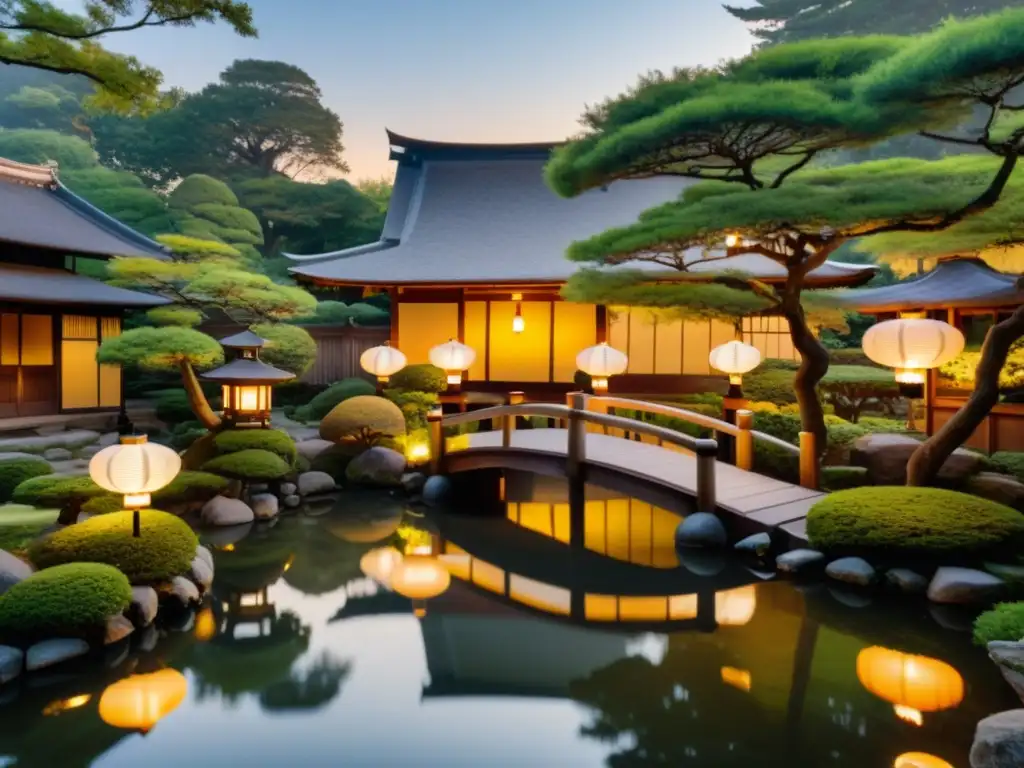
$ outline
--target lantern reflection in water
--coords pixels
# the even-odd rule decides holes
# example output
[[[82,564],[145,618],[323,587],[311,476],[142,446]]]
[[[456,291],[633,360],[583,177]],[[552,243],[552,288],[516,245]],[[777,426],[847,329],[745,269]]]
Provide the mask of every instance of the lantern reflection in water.
[[[50,703],[43,709],[42,714],[46,716],[60,715],[64,712],[81,707],[88,703],[92,698],[90,694],[81,694],[64,699],[55,701]]]
[[[391,589],[391,578],[396,566],[403,561],[403,554],[393,547],[382,547],[373,549],[365,553],[360,560],[360,568],[363,573],[376,581],[386,588]]]
[[[424,601],[438,596],[450,588],[451,576],[446,566],[435,558],[417,555],[404,557],[393,569],[391,575],[391,588],[397,593],[414,601],[414,613],[418,616],[423,616],[426,612]]]
[[[197,641],[202,642],[207,642],[211,640],[216,636],[218,628],[218,623],[211,605],[207,604],[200,610],[196,616],[194,634]]]
[[[146,733],[181,704],[187,692],[187,679],[175,669],[164,669],[154,673],[130,676],[107,687],[101,697],[99,705],[99,713],[104,722],[114,727]]]
[[[903,754],[896,758],[893,768],[953,768],[952,764],[942,759],[930,754],[917,752]]]
[[[939,711],[954,708],[960,704],[964,696],[964,681],[956,669],[942,661],[927,657],[906,654],[895,650],[875,646],[861,650],[857,658],[857,676],[864,687],[873,694],[892,704],[897,717],[915,725],[923,724],[923,713]]]
[[[715,619],[717,624],[728,626],[742,626],[750,622],[755,612],[757,600],[756,591],[754,584],[734,589],[717,592],[715,596]]]

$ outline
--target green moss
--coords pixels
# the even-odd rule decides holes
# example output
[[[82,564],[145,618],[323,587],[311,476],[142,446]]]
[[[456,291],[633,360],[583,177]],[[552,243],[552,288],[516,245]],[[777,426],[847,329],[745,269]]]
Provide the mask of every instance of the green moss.
[[[807,519],[807,530],[811,545],[815,548],[832,551],[854,551],[882,555],[971,555],[1008,548],[1024,543],[1024,515],[1008,507],[969,495],[942,489],[901,487],[865,487],[839,491],[818,502],[811,510]]]
[[[80,562],[60,565],[40,571],[11,587],[0,599],[0,633],[5,640],[28,641],[35,638],[57,635],[78,635],[102,628],[109,616],[122,613],[131,601],[131,587],[125,575],[111,566],[93,562]]]
[[[277,455],[290,464],[294,464],[297,454],[295,441],[286,433],[280,430],[272,429],[226,429],[216,434],[214,444],[219,454],[230,454],[245,450],[256,449],[268,451]]]
[[[990,455],[990,462],[995,471],[1015,476],[1019,481],[1024,482],[1024,452],[1004,451],[1000,451]]]
[[[48,462],[40,458],[17,458],[0,462],[0,503],[10,500],[15,489],[19,485],[26,480],[36,477],[51,474],[53,470]]]
[[[336,407],[320,423],[320,434],[322,438],[336,443],[345,442],[357,442],[368,446],[378,444],[383,440],[389,438],[393,439],[405,434],[406,428],[405,418],[398,406],[383,397],[371,396],[358,396],[347,400]]]
[[[165,505],[172,505],[193,502],[204,502],[214,497],[226,489],[228,482],[221,476],[207,472],[197,471],[181,471],[168,485],[152,494],[154,503]]]
[[[830,466],[821,468],[821,484],[824,491],[837,491],[864,486],[868,484],[867,469],[863,467],[849,466]]]
[[[444,370],[428,363],[409,365],[390,377],[390,387],[398,389],[439,394],[445,392],[447,388],[447,377]]]
[[[123,497],[115,494],[110,495],[98,496],[85,502],[82,507],[82,512],[90,516],[107,514],[124,510]]]
[[[32,478],[24,481],[15,488],[12,498],[15,502],[39,507],[56,508],[64,508],[75,503],[79,504],[91,498],[108,493],[96,484],[88,477],[61,477],[49,475]]]
[[[768,368],[766,369],[759,369],[745,376],[743,382],[743,392],[746,397],[755,401],[766,401],[778,404],[797,403],[796,396],[793,384],[794,375],[793,370]]]
[[[348,378],[337,382],[313,397],[308,404],[297,409],[296,417],[303,421],[320,421],[339,404],[353,397],[364,395],[372,395],[376,392],[374,385],[362,378]]]
[[[291,466],[275,453],[260,449],[247,449],[216,457],[202,465],[204,471],[247,482],[261,482],[281,479],[292,472]]]
[[[998,604],[992,609],[981,614],[976,620],[974,626],[974,639],[977,644],[984,645],[994,641],[1011,641],[1015,642],[1024,639],[1024,602]]]

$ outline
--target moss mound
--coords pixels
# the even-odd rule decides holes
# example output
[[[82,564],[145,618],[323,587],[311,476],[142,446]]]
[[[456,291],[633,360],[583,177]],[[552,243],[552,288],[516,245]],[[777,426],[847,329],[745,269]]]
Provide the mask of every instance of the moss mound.
[[[260,449],[248,449],[220,456],[206,462],[203,467],[204,471],[247,482],[263,482],[281,479],[293,472],[291,466],[275,453]]]
[[[75,503],[80,504],[91,498],[103,495],[108,493],[88,477],[61,477],[49,475],[28,479],[18,485],[11,496],[14,502],[49,508],[63,508]]]
[[[164,581],[186,572],[189,568],[198,544],[198,537],[186,523],[176,516],[153,509],[141,510],[141,537],[132,537],[132,512],[116,512],[96,517],[58,531],[33,543],[29,549],[30,560],[40,569],[68,563],[83,562],[103,563],[116,567],[134,584]]]
[[[216,434],[214,444],[219,454],[227,454],[236,453],[244,450],[257,449],[271,452],[279,456],[289,464],[294,464],[297,454],[296,444],[288,434],[280,430],[272,429],[227,429]]]
[[[123,612],[131,601],[131,589],[128,579],[116,568],[100,563],[80,562],[60,565],[38,572],[11,587],[0,599],[0,636],[21,641],[58,634],[63,636],[78,635],[104,626],[107,617]]]
[[[864,467],[852,466],[821,467],[821,482],[823,490],[836,491],[861,487],[868,485],[867,469]]]
[[[392,388],[410,391],[415,391],[438,394],[445,392],[447,388],[447,376],[444,370],[430,363],[409,365],[390,377],[389,383]]]
[[[375,396],[357,396],[345,401],[333,409],[320,423],[320,434],[322,438],[336,443],[347,442],[354,442],[366,445],[375,445],[388,438],[393,439],[405,434],[406,426],[405,418],[400,408],[386,398]]]
[[[348,378],[337,382],[313,397],[308,404],[297,409],[295,413],[296,418],[303,421],[320,421],[338,405],[353,397],[375,394],[375,386],[362,378]]]
[[[1020,641],[1024,636],[1024,602],[998,604],[992,609],[981,614],[976,620],[974,626],[974,641],[980,645],[986,645],[990,642],[997,641]]]
[[[207,472],[197,471],[181,471],[168,485],[152,494],[154,503],[166,505],[182,504],[192,502],[204,502],[219,494],[227,488],[228,482],[221,476]]]
[[[1019,481],[1024,482],[1024,452],[1006,451],[1002,451],[994,453],[990,457],[990,463],[995,470],[1002,473],[1015,476]]]
[[[81,511],[90,516],[105,514],[122,511],[124,509],[123,502],[123,497],[112,493],[111,495],[99,496],[90,499],[83,504]]]
[[[0,462],[0,502],[5,502],[10,500],[14,491],[22,482],[35,477],[51,474],[53,470],[48,462],[40,458],[18,458]]]
[[[893,487],[864,487],[836,492],[814,505],[807,518],[807,530],[811,545],[815,548],[832,551],[855,551],[878,554],[934,556],[946,554],[971,555],[1024,543],[1024,515],[1008,507],[970,495],[942,489],[897,486]]]

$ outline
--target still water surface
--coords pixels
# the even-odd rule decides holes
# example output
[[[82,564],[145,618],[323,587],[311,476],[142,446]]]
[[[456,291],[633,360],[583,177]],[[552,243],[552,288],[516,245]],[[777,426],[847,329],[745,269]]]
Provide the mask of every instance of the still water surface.
[[[975,722],[989,714],[1019,705],[981,650],[970,646],[969,618],[914,602],[889,603],[819,585],[802,588],[768,580],[729,559],[677,557],[672,545],[676,515],[591,488],[582,518],[574,520],[557,487],[526,482],[491,518],[453,512],[422,518],[391,498],[346,496],[333,507],[280,520],[270,528],[216,532],[204,538],[217,559],[214,597],[195,618],[156,637],[136,637],[131,652],[105,669],[47,676],[0,692],[0,765],[32,766],[437,766],[793,766],[965,768]],[[163,669],[171,670],[112,689],[119,680]],[[143,718],[156,723],[145,735],[133,729]],[[407,556],[396,572],[395,549]]]

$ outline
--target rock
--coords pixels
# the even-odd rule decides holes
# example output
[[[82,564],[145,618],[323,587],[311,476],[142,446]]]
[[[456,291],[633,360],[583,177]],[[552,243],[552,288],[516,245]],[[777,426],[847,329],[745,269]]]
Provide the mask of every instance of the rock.
[[[705,548],[712,549],[724,547],[728,538],[724,525],[715,514],[704,512],[689,514],[678,526],[675,533],[675,542],[677,547],[692,548]]]
[[[148,626],[155,620],[158,610],[158,595],[152,587],[146,586],[132,586],[132,599],[128,611],[134,623],[138,627]]]
[[[292,509],[296,508],[300,506],[302,502],[301,497],[295,494],[286,496],[283,500],[284,506]]]
[[[1024,703],[1024,641],[1013,642],[993,641],[987,645],[990,658],[997,664],[1003,676],[1015,691],[1020,699]]]
[[[97,439],[96,444],[102,447],[108,447],[119,443],[120,439],[119,433],[115,432],[109,432],[103,434]]]
[[[1024,484],[1012,476],[991,472],[981,472],[968,480],[967,490],[973,494],[1011,507],[1020,511],[1024,511]]]
[[[58,638],[43,641],[31,646],[26,653],[26,670],[34,671],[85,655],[89,652],[89,646],[86,640]]]
[[[417,494],[421,492],[426,481],[425,475],[420,472],[410,472],[402,475],[400,481],[403,490],[408,494]]]
[[[79,452],[79,457],[83,459],[91,459],[104,448],[97,444],[83,447]]]
[[[141,629],[138,641],[138,648],[145,653],[154,650],[159,640],[160,634],[155,625],[151,624]]]
[[[238,499],[233,499],[222,496],[216,496],[204,504],[201,514],[202,522],[207,525],[220,526],[230,526],[248,523],[253,521],[255,516],[253,510],[246,504]]]
[[[865,560],[858,557],[844,557],[836,560],[828,564],[825,570],[827,576],[838,581],[859,586],[867,586],[873,583],[876,577],[876,570]]]
[[[212,571],[214,568],[214,560],[211,551],[202,545],[198,545],[195,552],[195,557],[203,560],[210,568]]]
[[[44,460],[51,461],[65,461],[73,459],[73,455],[71,451],[62,447],[55,447],[45,450],[42,455]]]
[[[200,593],[204,593],[208,591],[212,585],[214,577],[214,570],[206,561],[197,556],[191,561],[190,570],[188,576],[191,580],[198,588]]]
[[[828,593],[838,602],[848,607],[855,608],[864,608],[870,606],[873,602],[871,596],[862,591],[852,589],[847,586],[838,585],[828,586]]]
[[[182,606],[187,607],[200,602],[200,596],[198,588],[193,582],[182,576],[177,576],[170,582],[170,596],[178,601]]]
[[[435,475],[428,478],[425,483],[422,492],[422,499],[425,504],[429,506],[435,506],[442,503],[448,499],[452,490],[452,485],[450,479],[442,475]]]
[[[279,503],[278,499],[275,495],[268,493],[262,493],[253,496],[250,498],[252,509],[256,519],[265,520],[276,517],[279,513]]]
[[[949,604],[989,604],[1001,598],[1007,589],[1003,580],[991,574],[979,570],[957,567],[941,567],[937,571],[928,588],[928,598],[934,602]]]
[[[792,550],[783,554],[776,558],[776,568],[782,572],[792,574],[800,574],[819,569],[824,563],[825,558],[824,554],[818,551],[804,548]]]
[[[996,714],[985,718],[978,723],[970,753],[970,768],[1019,768],[1024,765],[1024,709],[1016,709]]]
[[[280,485],[280,492],[282,497],[296,494],[298,490],[297,486],[293,483],[287,482]]]
[[[203,538],[204,542],[210,546],[219,548],[232,545],[246,538],[253,528],[253,523],[249,523],[218,528],[212,530],[204,531]]]
[[[296,443],[296,448],[299,455],[311,461],[326,450],[335,444],[317,437],[315,438]]]
[[[378,487],[395,487],[400,485],[402,476],[406,468],[406,459],[401,453],[381,446],[375,446],[354,457],[346,468],[346,479],[354,483]]]
[[[886,581],[899,589],[906,594],[922,594],[928,589],[928,579],[912,570],[905,568],[894,568],[886,572]]]
[[[135,630],[132,622],[123,615],[118,614],[108,617],[105,630],[104,645],[110,645],[116,643],[130,635]]]
[[[2,451],[0,454],[0,462],[4,462],[10,460],[38,459],[40,458],[39,454],[33,453],[10,451]]]
[[[727,567],[728,561],[724,553],[719,550],[690,548],[679,550],[677,554],[680,564],[689,571],[695,575],[703,577],[710,577],[718,575]]]
[[[336,484],[333,478],[325,472],[317,471],[302,472],[298,477],[298,494],[303,497],[332,492],[336,489]]]
[[[88,475],[88,459],[72,459],[67,461],[53,462],[51,464],[54,476],[69,477],[84,476]]]
[[[738,552],[758,557],[762,557],[770,550],[771,544],[771,539],[769,534],[765,532],[761,532],[746,537],[735,544],[734,549]]]
[[[865,467],[868,471],[869,485],[904,485],[906,480],[906,466],[912,454],[920,445],[919,441],[904,435],[879,433],[864,435],[854,442],[851,452],[851,464]],[[938,476],[943,483],[957,485],[963,483],[983,467],[984,456],[959,447],[944,463]]]
[[[23,452],[35,454],[41,454],[49,448],[60,447],[72,450],[93,444],[100,436],[98,432],[83,429],[66,431],[44,436],[13,437],[0,439],[0,452]]]
[[[23,580],[34,573],[32,566],[19,558],[3,550],[0,550],[0,594],[4,593],[15,584]]]
[[[1024,584],[1024,566],[1010,564],[984,563],[985,570],[1008,583],[1019,584]]]
[[[0,685],[10,681],[18,677],[21,673],[24,663],[24,653],[20,649],[4,645],[0,645]]]

